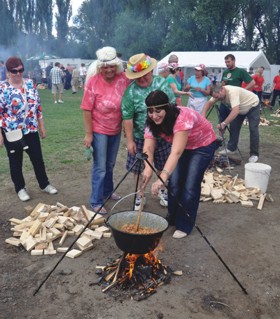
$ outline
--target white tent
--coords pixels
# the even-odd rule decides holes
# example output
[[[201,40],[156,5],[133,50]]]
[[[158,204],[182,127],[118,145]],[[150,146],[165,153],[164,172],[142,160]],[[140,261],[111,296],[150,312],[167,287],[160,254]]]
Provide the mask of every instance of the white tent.
[[[257,68],[263,66],[265,69],[264,75],[266,83],[271,83],[271,68],[269,63],[264,53],[260,50],[261,51],[209,51],[205,52],[199,51],[200,52],[190,51],[176,51],[172,52],[166,56],[161,60],[157,62],[160,63],[164,62],[167,64],[169,56],[174,54],[178,56],[179,60],[179,65],[184,68],[185,78],[187,78],[194,73],[194,67],[200,64],[204,64],[210,74],[214,73],[217,74],[226,69],[224,58],[227,54],[234,54],[236,61],[236,66],[243,68],[249,71],[250,67]]]

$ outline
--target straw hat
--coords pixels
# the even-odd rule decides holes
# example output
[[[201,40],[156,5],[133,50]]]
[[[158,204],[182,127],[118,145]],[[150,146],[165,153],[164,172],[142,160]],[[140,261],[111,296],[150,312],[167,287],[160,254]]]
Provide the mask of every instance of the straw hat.
[[[158,62],[154,59],[143,53],[142,53],[134,55],[130,58],[127,64],[127,68],[125,72],[127,78],[130,79],[136,79],[141,77],[145,75],[154,69],[157,63]]]

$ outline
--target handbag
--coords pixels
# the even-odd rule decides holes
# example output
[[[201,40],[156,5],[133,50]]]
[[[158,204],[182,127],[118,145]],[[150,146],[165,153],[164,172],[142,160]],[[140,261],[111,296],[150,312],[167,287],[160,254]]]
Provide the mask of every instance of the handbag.
[[[21,129],[15,129],[17,130],[8,131],[10,132],[5,132],[6,137],[8,142],[15,142],[21,140],[23,138],[23,134]]]

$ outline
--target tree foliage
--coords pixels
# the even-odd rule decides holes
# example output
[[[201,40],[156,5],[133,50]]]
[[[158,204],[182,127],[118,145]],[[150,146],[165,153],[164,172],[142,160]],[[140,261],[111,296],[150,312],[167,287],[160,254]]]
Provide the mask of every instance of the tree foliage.
[[[70,27],[69,23],[72,13],[71,0],[0,0],[0,11],[1,27],[0,39],[1,47],[15,47],[24,56],[36,55],[39,51],[67,57],[95,58],[95,51],[105,45],[112,45],[123,54],[125,60],[134,53],[145,52],[156,58],[160,58],[172,51],[180,51],[263,50],[271,63],[280,63],[280,0],[221,0],[217,1],[205,0],[84,0]]]

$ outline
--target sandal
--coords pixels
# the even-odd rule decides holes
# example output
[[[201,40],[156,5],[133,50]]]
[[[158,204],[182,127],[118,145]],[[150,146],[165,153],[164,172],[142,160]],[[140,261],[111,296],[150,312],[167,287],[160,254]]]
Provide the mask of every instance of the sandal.
[[[96,213],[98,212],[98,214],[102,215],[106,215],[108,213],[106,209],[104,208],[106,207],[102,207],[101,209],[101,205],[97,205],[95,206],[91,206],[92,210]]]

